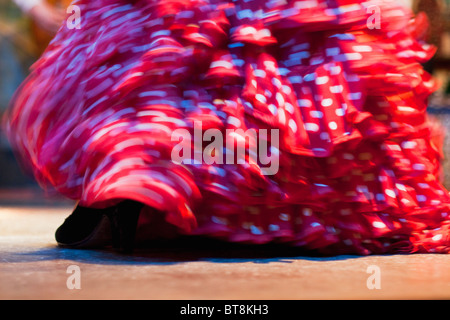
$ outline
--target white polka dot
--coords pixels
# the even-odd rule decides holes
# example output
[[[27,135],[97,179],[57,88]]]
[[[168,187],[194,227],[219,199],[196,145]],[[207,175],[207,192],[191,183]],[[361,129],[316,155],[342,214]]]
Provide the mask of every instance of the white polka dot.
[[[311,117],[316,118],[323,118],[323,113],[321,111],[317,111],[315,110],[310,112]]]
[[[273,231],[279,231],[280,229],[280,227],[279,226],[274,224],[270,224],[269,227],[269,231],[275,232]]]
[[[398,111],[403,112],[414,112],[417,110],[413,108],[408,106],[398,106]]]
[[[303,208],[303,209],[302,211],[304,216],[311,216],[313,212],[312,209],[308,208]]]
[[[299,99],[298,101],[298,105],[301,107],[310,107],[312,106],[312,102],[310,100],[304,99]]]
[[[279,106],[284,106],[285,100],[283,96],[280,92],[277,92],[276,95],[276,99]]]
[[[443,237],[443,235],[442,234],[438,234],[432,237],[433,242],[434,241],[438,241],[442,239]]]
[[[281,81],[277,78],[273,77],[275,78],[272,78],[272,84],[278,88],[280,88],[282,85]]]
[[[417,201],[422,202],[423,202],[427,201],[427,197],[424,195],[418,195],[416,196],[417,200]]]
[[[320,223],[316,222],[314,222],[309,225],[312,227],[317,227],[321,226]]]
[[[327,132],[323,132],[320,134],[320,138],[325,141],[329,141],[330,139],[330,137],[328,133]]]
[[[397,144],[391,144],[387,145],[387,147],[389,150],[398,151],[402,151],[400,146]]]
[[[432,81],[427,81],[422,83],[427,87],[431,88],[433,86],[434,82]]]
[[[342,72],[342,68],[339,66],[333,66],[331,67],[330,68],[330,74],[333,75],[337,75],[341,73]]]
[[[338,47],[335,47],[331,48],[327,48],[326,51],[326,55],[329,56],[335,56],[339,54],[340,52],[340,48]]]
[[[255,99],[262,103],[265,103],[263,104],[267,103],[267,100],[265,96],[261,94],[256,94],[255,97]]]
[[[279,122],[284,125],[286,122],[286,117],[285,113],[283,109],[279,109],[278,112],[278,114]]]
[[[362,93],[360,92],[357,92],[353,93],[349,93],[348,96],[349,100],[358,100],[362,98]]]
[[[343,91],[343,86],[341,85],[337,85],[335,86],[330,86],[330,88],[329,88],[331,93],[342,93]]]
[[[233,64],[231,62],[222,60],[218,60],[211,63],[210,68],[222,67],[227,69],[231,69],[233,68]]]
[[[292,91],[290,87],[286,85],[283,85],[282,87],[282,91],[287,95],[291,94]]]
[[[316,78],[316,74],[314,73],[309,73],[311,74],[307,74],[303,77],[304,81],[314,81]]]
[[[289,122],[289,126],[294,133],[297,132],[297,125],[293,119],[290,119]]]
[[[321,106],[327,107],[332,105],[333,104],[333,100],[329,98],[325,99],[324,99],[321,104],[323,105]]]
[[[359,53],[344,53],[346,54],[342,54],[338,55],[335,57],[336,61],[349,61],[360,60],[362,59],[362,55]]]
[[[340,108],[337,108],[335,111],[336,115],[339,116],[344,116],[345,114],[345,113],[344,109]]]
[[[285,109],[291,114],[295,113],[294,112],[294,106],[293,108],[292,104],[288,103],[285,103]]]
[[[392,198],[396,198],[396,194],[395,194],[394,190],[388,189],[385,190],[386,195],[387,195]]]
[[[317,85],[321,85],[325,84],[329,81],[329,77],[327,76],[320,76],[322,77],[317,77],[316,79],[316,83]]]
[[[266,73],[265,71],[260,69],[255,69],[253,73],[255,77],[259,77],[264,78],[266,77]]]
[[[267,37],[270,37],[271,35],[271,33],[269,29],[268,29],[265,28],[260,30],[256,33],[255,38],[259,40],[260,39]]]
[[[303,82],[303,78],[300,76],[291,76],[290,78],[289,76],[289,81],[293,84],[297,83],[301,83]]]
[[[328,124],[328,125],[331,130],[336,130],[338,127],[336,123],[337,122],[333,122],[333,121]]]
[[[271,71],[275,71],[276,67],[276,65],[274,61],[264,61],[264,65],[267,69]]]
[[[356,190],[360,193],[368,193],[369,191],[368,187],[364,185],[358,185],[356,188]]]
[[[161,30],[159,31],[153,32],[150,36],[151,38],[161,36],[168,36],[172,33],[171,32],[170,30]]]
[[[240,127],[241,126],[241,122],[238,118],[231,116],[229,116],[227,120],[228,123],[236,127]]]
[[[417,145],[417,143],[413,141],[404,141],[402,144],[402,148],[405,149],[414,149]]]
[[[319,131],[319,126],[317,124],[313,123],[305,123],[305,128],[307,131],[311,131],[315,132]]]
[[[373,227],[378,228],[385,228],[386,226],[383,222],[377,221],[375,221],[372,223]]]
[[[407,199],[403,199],[405,198],[401,199],[401,202],[406,205],[407,205],[411,202]]]
[[[415,170],[425,170],[426,168],[427,167],[423,164],[421,164],[415,163],[417,164],[413,164],[412,168]]]
[[[277,107],[275,105],[271,104],[268,106],[268,107],[270,111],[273,115],[277,115]]]
[[[247,35],[254,34],[258,31],[253,27],[250,26],[246,27],[245,27],[240,30],[241,35]]]
[[[417,56],[420,58],[426,58],[427,56],[428,55],[424,52],[417,52]]]
[[[353,49],[357,52],[370,52],[372,51],[372,47],[365,45],[360,45],[356,46],[353,46]]]
[[[323,57],[312,57],[310,61],[310,64],[313,65],[322,64],[324,61]]]
[[[253,225],[251,226],[250,227],[251,233],[257,235],[262,235],[263,233],[263,231],[259,228]]]

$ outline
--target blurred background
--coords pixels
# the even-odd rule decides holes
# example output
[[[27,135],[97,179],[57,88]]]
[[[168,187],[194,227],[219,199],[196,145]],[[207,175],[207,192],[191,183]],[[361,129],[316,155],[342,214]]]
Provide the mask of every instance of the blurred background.
[[[30,67],[38,58],[52,38],[57,27],[61,22],[64,10],[71,1],[41,0],[0,0],[0,117],[4,113],[14,92],[27,75]],[[428,42],[436,46],[438,50],[434,58],[425,66],[426,70],[433,74],[439,84],[439,90],[430,97],[428,112],[431,118],[444,129],[443,155],[450,155],[450,25],[450,0],[399,0],[397,2],[409,7],[415,12],[423,11],[428,15],[430,22],[429,38]],[[39,203],[58,200],[65,201],[56,195],[47,195],[43,197],[40,189],[32,178],[23,173],[16,161],[4,133],[0,128],[0,205],[13,204],[24,202]],[[446,186],[450,188],[450,159],[443,158],[442,180]],[[41,4],[30,9],[37,3]]]

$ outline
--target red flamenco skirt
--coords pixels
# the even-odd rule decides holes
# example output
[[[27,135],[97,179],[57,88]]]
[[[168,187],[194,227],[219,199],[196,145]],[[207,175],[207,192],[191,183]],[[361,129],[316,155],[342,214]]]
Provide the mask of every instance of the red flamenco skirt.
[[[321,254],[366,254],[431,252],[449,253],[450,249],[450,196],[438,180],[440,153],[432,142],[426,116],[427,98],[436,86],[420,65],[434,54],[434,49],[420,40],[423,20],[413,19],[405,9],[384,1],[365,3],[347,0],[267,1],[176,0],[158,1],[80,0],[73,3],[81,9],[81,29],[73,29],[63,26],[18,91],[7,115],[7,130],[14,149],[43,187],[51,187],[84,206],[103,208],[129,198],[144,203],[138,230],[145,237],[177,235],[201,235],[245,244],[283,243]],[[270,154],[278,159],[276,171],[268,173],[267,165],[245,152],[244,162],[173,161],[173,153],[181,142],[172,135],[178,130],[193,133],[196,125],[201,124],[201,137],[205,138],[208,129],[222,132],[224,140],[243,145],[251,152],[252,139],[240,134],[251,129],[270,144]],[[188,150],[205,154],[208,143],[196,147],[188,143]],[[278,132],[277,145],[268,132]],[[224,147],[209,153],[217,156]]]

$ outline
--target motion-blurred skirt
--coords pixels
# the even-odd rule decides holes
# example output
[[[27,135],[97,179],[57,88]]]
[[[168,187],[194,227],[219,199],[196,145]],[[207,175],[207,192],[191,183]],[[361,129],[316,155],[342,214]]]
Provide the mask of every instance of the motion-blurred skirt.
[[[85,206],[101,208],[114,205],[126,198],[146,204],[138,225],[150,238],[156,234],[202,235],[242,243],[283,243],[324,254],[363,254],[433,252],[450,252],[450,196],[437,179],[440,156],[431,139],[426,117],[427,97],[436,88],[433,80],[420,66],[434,54],[435,49],[421,41],[425,22],[421,19],[412,20],[408,11],[387,1],[366,2],[343,0],[270,1],[248,0],[224,1],[81,0],[73,2],[81,11],[81,28],[62,27],[15,96],[7,117],[8,134],[16,152],[44,188],[50,187]],[[247,152],[239,158],[228,147],[228,143],[245,148]],[[192,154],[181,161],[174,161],[174,154]],[[189,133],[193,140],[181,139],[175,132]],[[219,161],[230,153],[235,161]],[[265,144],[267,157],[258,157]],[[150,208],[159,210],[157,218]]]

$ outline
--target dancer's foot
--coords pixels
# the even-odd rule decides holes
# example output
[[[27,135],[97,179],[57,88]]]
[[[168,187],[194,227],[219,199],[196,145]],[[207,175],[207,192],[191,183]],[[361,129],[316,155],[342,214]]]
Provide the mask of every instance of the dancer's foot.
[[[134,249],[134,244],[139,215],[144,204],[135,201],[129,200],[125,200],[117,205],[117,210],[116,210],[110,214],[110,219],[112,228],[113,242],[113,247],[123,253],[132,253]]]
[[[112,207],[104,209],[96,209],[77,206],[73,212],[56,231],[55,236],[57,243],[62,247],[82,249],[83,248],[99,248],[111,245],[112,241],[110,218],[116,210],[116,207]]]

